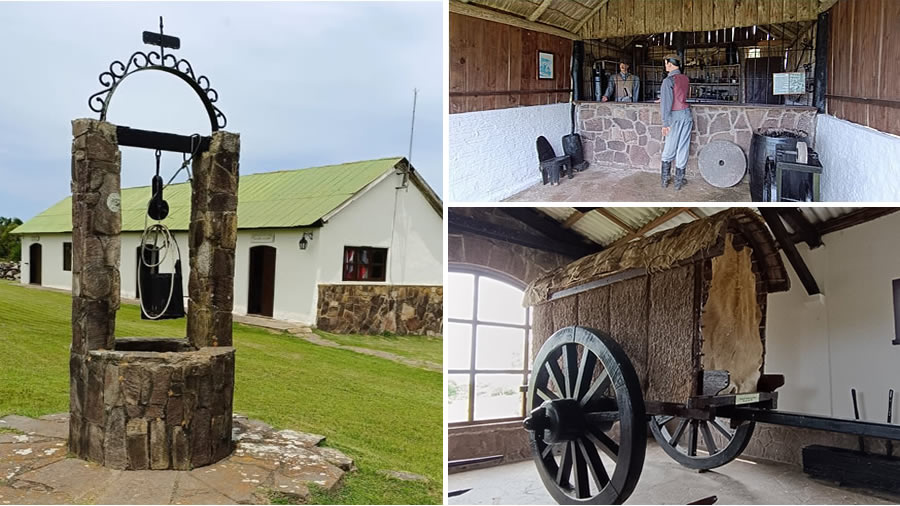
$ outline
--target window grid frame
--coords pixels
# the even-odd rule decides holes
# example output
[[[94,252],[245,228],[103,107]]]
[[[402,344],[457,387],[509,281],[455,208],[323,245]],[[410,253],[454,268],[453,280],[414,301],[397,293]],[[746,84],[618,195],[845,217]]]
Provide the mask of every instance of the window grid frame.
[[[349,246],[345,245],[342,258],[342,281],[347,282],[386,282],[387,276],[389,248],[362,246]],[[359,273],[359,265],[366,265],[371,272],[372,267],[381,267],[382,275],[380,278],[373,278],[361,279]],[[374,252],[384,251],[384,262],[376,263],[372,261],[366,264],[361,264],[360,260],[362,250],[366,250],[372,259],[374,259]],[[354,275],[352,279],[347,278],[347,265],[353,265],[353,271]],[[353,250],[354,257],[354,261],[349,263],[346,261],[348,250]]]
[[[450,264],[448,272],[473,275],[472,319],[447,317],[447,323],[466,324],[470,326],[470,356],[469,369],[448,369],[446,374],[466,375],[469,379],[467,401],[467,416],[465,421],[449,422],[447,427],[456,427],[489,423],[498,423],[522,420],[526,416],[527,399],[521,387],[527,384],[531,373],[530,354],[532,336],[531,313],[531,307],[525,307],[525,324],[500,323],[489,321],[478,320],[478,307],[480,287],[480,279],[483,277],[504,283],[524,291],[525,287],[521,282],[503,273],[465,266],[457,266]],[[519,390],[522,394],[520,413],[518,417],[488,418],[479,419],[475,418],[475,381],[476,375],[489,375],[492,374],[522,374],[522,383]],[[479,325],[497,327],[520,329],[524,331],[523,358],[523,369],[480,369],[476,367],[477,331]]]

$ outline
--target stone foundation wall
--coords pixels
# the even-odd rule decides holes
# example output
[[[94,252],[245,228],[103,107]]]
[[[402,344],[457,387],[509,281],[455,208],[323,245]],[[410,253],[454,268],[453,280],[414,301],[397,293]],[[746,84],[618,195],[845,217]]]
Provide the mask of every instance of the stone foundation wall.
[[[318,288],[317,327],[322,330],[340,334],[379,334],[386,332],[401,335],[442,335],[443,303],[443,286],[368,285],[320,284]]]
[[[658,103],[608,104],[592,102],[580,102],[577,106],[577,131],[582,137],[585,158],[594,166],[659,171],[663,144],[661,113]],[[806,131],[814,145],[817,112],[815,108],[797,107],[741,105],[730,106],[691,104],[694,122],[688,168],[688,174],[698,175],[698,157],[700,149],[713,140],[726,140],[738,144],[748,155],[754,130],[761,128],[780,128]]]
[[[517,420],[512,422],[490,423],[469,426],[453,427],[448,428],[448,454],[452,460],[457,460],[498,455],[505,456],[501,461],[449,469],[449,473],[460,472],[473,469],[496,466],[530,459],[529,433],[523,428],[522,422]]]
[[[231,454],[232,408],[234,365],[234,349],[229,347],[207,347],[197,351],[175,352],[115,351],[97,350],[82,354],[72,354],[70,358],[70,425],[69,448],[73,454],[115,469],[142,470],[191,469],[215,462]],[[183,341],[173,339],[157,341]]]

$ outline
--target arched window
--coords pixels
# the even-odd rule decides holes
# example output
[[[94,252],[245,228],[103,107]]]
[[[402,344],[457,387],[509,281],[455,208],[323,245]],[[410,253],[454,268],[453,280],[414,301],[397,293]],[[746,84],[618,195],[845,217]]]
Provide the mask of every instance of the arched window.
[[[523,418],[525,409],[525,397],[521,387],[527,384],[531,363],[531,310],[522,306],[524,285],[514,278],[484,269],[451,265],[444,300],[447,323],[444,334],[447,349],[448,389],[447,421],[453,425],[488,420],[505,420]]]

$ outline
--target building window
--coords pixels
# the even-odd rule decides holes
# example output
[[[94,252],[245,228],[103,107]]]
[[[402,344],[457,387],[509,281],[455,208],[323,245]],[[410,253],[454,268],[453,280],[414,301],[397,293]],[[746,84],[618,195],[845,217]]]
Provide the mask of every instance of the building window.
[[[63,242],[63,271],[72,271],[72,242]]]
[[[345,281],[386,281],[386,268],[387,248],[353,247],[345,246],[343,258],[343,274],[342,279]]]
[[[448,276],[448,295],[445,299],[444,311],[447,318],[445,329],[448,375],[448,403],[445,413],[449,423],[458,425],[489,420],[494,421],[520,419],[525,416],[526,402],[522,387],[527,384],[531,366],[532,317],[530,308],[522,307],[524,285],[515,280],[503,275],[485,271],[451,267]]]

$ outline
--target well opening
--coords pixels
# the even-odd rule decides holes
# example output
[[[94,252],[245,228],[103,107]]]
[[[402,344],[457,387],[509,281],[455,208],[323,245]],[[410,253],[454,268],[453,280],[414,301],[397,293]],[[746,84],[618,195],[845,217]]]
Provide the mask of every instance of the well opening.
[[[180,353],[197,351],[197,348],[193,346],[187,338],[144,337],[130,337],[126,338],[116,338],[114,351],[124,351],[166,353]]]

